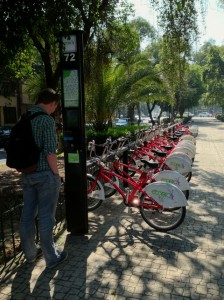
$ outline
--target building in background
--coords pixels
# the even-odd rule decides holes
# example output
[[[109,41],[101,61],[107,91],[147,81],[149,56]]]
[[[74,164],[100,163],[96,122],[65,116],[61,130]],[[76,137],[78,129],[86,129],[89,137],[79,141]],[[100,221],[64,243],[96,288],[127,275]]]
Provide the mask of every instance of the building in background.
[[[28,97],[24,92],[24,86],[22,81],[15,83],[12,82],[6,79],[0,82],[0,127],[3,126],[11,126],[15,124],[22,113],[28,111],[26,110],[30,107],[30,103]]]

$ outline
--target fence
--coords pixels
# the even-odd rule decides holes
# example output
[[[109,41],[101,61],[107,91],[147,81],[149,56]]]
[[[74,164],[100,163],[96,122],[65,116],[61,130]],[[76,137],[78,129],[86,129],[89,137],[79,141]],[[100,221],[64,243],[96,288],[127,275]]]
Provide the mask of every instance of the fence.
[[[13,179],[9,174],[3,186],[0,186],[0,194],[1,198],[0,207],[0,275],[4,272],[2,271],[8,272],[23,258],[21,250],[18,226],[22,207],[22,196],[21,183],[18,177]],[[158,135],[162,134],[164,130],[167,131],[172,132],[177,124],[163,129],[160,126],[155,129],[136,131],[135,140],[131,142],[127,142],[129,138],[122,138],[116,148],[116,152],[121,158],[126,153],[128,149],[132,148],[140,141],[149,140]],[[66,224],[65,219],[65,208],[64,185],[62,184],[56,212],[56,225],[54,231],[55,236],[59,235],[61,231],[65,229]],[[95,169],[95,165],[91,163],[91,160],[87,160],[87,170],[89,173],[93,173]],[[97,146],[102,147],[101,155],[107,155],[108,148],[105,144]],[[39,240],[38,229],[36,225],[37,229],[36,239]],[[113,143],[109,146],[112,147]]]

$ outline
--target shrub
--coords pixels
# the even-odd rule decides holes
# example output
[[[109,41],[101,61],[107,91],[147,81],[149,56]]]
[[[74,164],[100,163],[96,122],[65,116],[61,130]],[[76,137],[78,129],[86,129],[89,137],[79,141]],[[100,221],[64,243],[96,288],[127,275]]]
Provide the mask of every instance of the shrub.
[[[93,129],[87,130],[86,129],[87,143],[92,140],[94,139],[96,143],[97,144],[101,144],[105,143],[106,139],[109,137],[111,137],[113,141],[114,140],[118,138],[123,136],[127,136],[134,137],[136,131],[141,130],[139,129],[151,128],[148,126],[142,126],[133,125],[129,126],[111,127],[106,131],[94,131]]]
[[[221,120],[220,121],[224,122],[224,114],[217,114],[216,116],[217,120]]]

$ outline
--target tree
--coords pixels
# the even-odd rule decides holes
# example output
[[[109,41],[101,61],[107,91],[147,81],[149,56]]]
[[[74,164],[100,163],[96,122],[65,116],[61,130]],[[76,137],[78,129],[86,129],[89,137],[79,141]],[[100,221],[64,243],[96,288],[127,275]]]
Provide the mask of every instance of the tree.
[[[158,6],[159,14],[159,23],[162,33],[162,39],[160,55],[160,69],[163,75],[164,80],[166,81],[169,88],[169,93],[173,100],[173,106],[175,102],[176,110],[180,108],[183,96],[187,88],[188,66],[188,60],[190,56],[192,42],[197,36],[197,18],[196,4],[194,0],[167,0],[163,1],[151,1]]]
[[[135,106],[140,101],[146,98],[146,97],[152,89],[153,83],[160,82],[159,78],[155,72],[150,66],[148,60],[140,53],[132,62],[128,68],[123,64],[118,64],[113,61],[108,64],[99,64],[98,60],[93,60],[101,70],[100,74],[98,68],[97,78],[95,72],[91,75],[95,75],[86,87],[86,98],[87,106],[86,104],[87,114],[89,117],[88,121],[92,122],[96,130],[106,130],[110,124],[116,110],[124,105],[129,106]]]
[[[116,91],[120,85],[119,80],[122,82],[122,77],[117,78],[116,66],[126,61],[129,57],[130,51],[134,56],[137,52],[136,51],[139,47],[139,41],[137,32],[134,30],[126,23],[116,21],[111,25],[107,31],[105,28],[98,28],[95,34],[96,39],[93,40],[87,45],[85,53],[85,59],[88,63],[85,64],[86,94],[87,104],[86,106],[89,117],[94,124],[94,127],[99,130],[105,130],[111,122],[114,111],[113,107],[117,105],[112,103],[111,99],[118,103],[119,96],[114,99],[115,89]],[[117,86],[112,90],[114,79]],[[110,72],[111,70],[115,73],[114,74]]]
[[[179,107],[179,113],[181,118],[183,117],[183,113],[184,113],[186,109],[189,109],[195,106],[197,106],[201,97],[205,91],[204,86],[204,84],[202,80],[202,68],[198,65],[191,65],[189,71],[188,82],[186,91],[183,95],[181,104]]]
[[[139,18],[133,19],[130,23],[131,27],[134,27],[138,33],[139,35],[139,39],[141,43],[144,41],[148,42],[151,41],[155,40],[156,36],[156,32],[154,27],[150,25],[150,23],[143,18],[141,17],[137,17]]]
[[[224,57],[223,59],[224,46],[220,47],[211,45],[207,54],[207,62],[205,66],[204,65],[203,77],[206,87],[206,92],[205,99],[204,99],[207,104],[219,104],[223,109],[224,107],[224,100],[223,96],[224,92]]]
[[[3,0],[0,3],[1,20],[0,18],[0,41],[6,50],[12,60],[15,54],[27,48],[30,43],[37,49],[41,57],[43,63],[46,85],[55,89],[57,88],[60,75],[60,67],[58,51],[58,37],[60,32],[67,32],[74,29],[85,30],[84,43],[85,47],[94,37],[95,31],[99,26],[107,26],[122,14],[117,8],[119,0],[99,0],[90,2],[85,0],[68,1],[62,0],[49,0],[41,1],[37,0],[31,1],[19,0],[15,2]],[[129,12],[125,0],[120,2],[121,11]]]

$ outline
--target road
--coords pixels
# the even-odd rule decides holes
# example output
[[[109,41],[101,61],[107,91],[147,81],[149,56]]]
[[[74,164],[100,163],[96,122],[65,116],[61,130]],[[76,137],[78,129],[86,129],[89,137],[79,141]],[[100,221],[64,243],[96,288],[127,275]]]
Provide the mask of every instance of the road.
[[[4,165],[6,162],[6,153],[3,148],[1,149],[0,150],[0,165]]]

